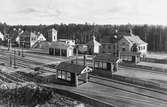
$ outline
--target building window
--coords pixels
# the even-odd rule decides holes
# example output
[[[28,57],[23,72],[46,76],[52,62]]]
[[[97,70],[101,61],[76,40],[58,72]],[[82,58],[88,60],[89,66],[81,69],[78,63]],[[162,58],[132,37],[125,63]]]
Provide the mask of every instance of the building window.
[[[105,63],[103,63],[103,69],[107,69],[107,64]]]
[[[122,42],[122,45],[125,45],[125,42]]]
[[[115,47],[117,46],[113,45],[113,49],[117,48]]]
[[[111,46],[109,44],[108,49],[111,49]]]
[[[122,51],[125,51],[125,48],[122,48]]]
[[[98,68],[99,64],[99,62],[95,62],[95,66],[94,64],[95,68]]]
[[[71,81],[71,73],[67,72],[67,80],[70,81]]]
[[[61,78],[61,72],[62,71],[58,70],[58,78],[62,79]]]
[[[66,77],[66,72],[62,71],[62,79],[64,79],[65,81]]]

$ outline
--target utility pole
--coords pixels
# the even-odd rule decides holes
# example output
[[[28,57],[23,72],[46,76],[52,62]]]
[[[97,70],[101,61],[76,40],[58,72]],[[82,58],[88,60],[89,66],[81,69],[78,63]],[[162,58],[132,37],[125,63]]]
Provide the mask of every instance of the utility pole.
[[[15,57],[16,51],[14,46],[14,69],[16,66],[16,55]]]
[[[25,43],[24,45],[25,41],[23,41],[22,45],[23,43],[22,48],[22,57],[24,57],[23,50]]]
[[[11,44],[11,40],[9,38],[9,44],[10,48],[9,46],[10,56],[10,60],[9,58],[10,62],[10,66],[12,66],[12,53]]]
[[[76,44],[76,64],[78,64],[78,44]]]

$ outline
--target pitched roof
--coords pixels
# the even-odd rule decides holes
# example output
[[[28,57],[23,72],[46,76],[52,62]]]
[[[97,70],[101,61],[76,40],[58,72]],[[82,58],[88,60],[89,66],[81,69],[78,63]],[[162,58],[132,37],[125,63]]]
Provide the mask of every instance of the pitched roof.
[[[111,62],[116,62],[119,58],[113,56],[113,54],[109,53],[102,53],[104,54],[99,54],[95,56],[94,60],[98,61]]]
[[[101,44],[97,41],[94,39],[90,41],[87,43],[87,45],[92,46],[96,45],[101,46]]]
[[[63,42],[55,41],[53,42],[51,42],[50,47],[57,48],[66,49],[70,47],[71,47],[71,46]]]
[[[65,71],[73,73],[81,74],[81,73],[86,67],[87,66],[79,65],[75,64],[66,62],[63,62],[59,64],[56,68],[56,69]]]
[[[124,38],[128,41],[133,44],[136,43],[137,45],[144,44],[148,44],[142,40],[139,36],[132,35],[130,36],[124,36]]]

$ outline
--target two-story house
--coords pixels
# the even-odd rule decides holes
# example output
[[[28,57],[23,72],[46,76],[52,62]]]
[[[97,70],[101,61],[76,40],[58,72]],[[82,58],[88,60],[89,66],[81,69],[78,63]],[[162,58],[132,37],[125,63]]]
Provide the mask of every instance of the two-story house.
[[[124,35],[119,41],[118,44],[119,42],[119,46],[120,58],[125,61],[129,61],[134,62],[136,63],[140,61],[140,57],[145,57],[147,53],[147,46],[148,44],[142,40],[139,36],[133,34],[131,30],[130,33],[128,35]]]
[[[19,38],[20,45],[27,48],[33,48],[41,41],[45,41],[46,40],[44,36],[42,35],[44,34],[39,33],[24,31],[26,32],[24,32],[20,35],[18,36]]]

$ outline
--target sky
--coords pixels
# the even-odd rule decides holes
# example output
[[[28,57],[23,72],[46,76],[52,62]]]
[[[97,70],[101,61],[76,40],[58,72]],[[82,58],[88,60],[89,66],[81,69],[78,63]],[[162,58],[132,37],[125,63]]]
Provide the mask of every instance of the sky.
[[[31,25],[48,24],[46,25],[53,24],[58,24],[63,23],[68,24],[70,23],[83,24],[86,22],[90,24],[124,24],[150,24],[167,25],[167,12],[166,14],[167,6],[167,0],[0,0],[0,22],[6,22],[7,24],[14,25],[20,24],[25,25]]]

